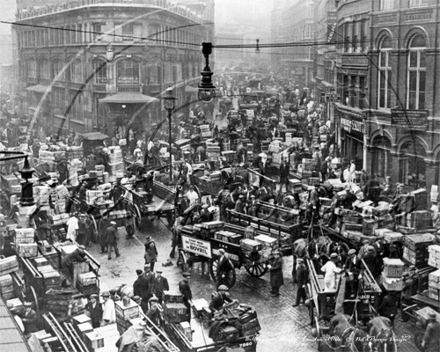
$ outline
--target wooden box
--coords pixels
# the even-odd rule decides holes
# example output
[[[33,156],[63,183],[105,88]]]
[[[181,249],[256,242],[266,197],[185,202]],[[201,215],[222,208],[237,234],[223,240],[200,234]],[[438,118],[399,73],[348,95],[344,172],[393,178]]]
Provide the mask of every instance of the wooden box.
[[[18,256],[20,257],[29,258],[36,257],[38,254],[38,247],[37,243],[33,243],[31,244],[17,244],[16,247],[16,251]]]
[[[86,323],[90,323],[91,325],[91,318],[84,314],[82,314],[80,315],[74,316],[72,319],[72,321],[74,325],[75,326]]]
[[[190,325],[189,322],[185,321],[184,322],[180,322],[178,325],[179,330],[182,332],[189,341],[192,341],[192,330]]]
[[[96,274],[92,272],[87,272],[89,273],[84,273],[79,275],[78,278],[78,282],[83,286],[89,286],[94,285],[97,283],[97,279]]]
[[[94,351],[99,348],[105,347],[104,346],[104,338],[98,333],[100,332],[93,331],[92,332],[86,333],[85,336],[85,343],[89,351],[93,352]]]
[[[175,291],[169,290],[171,291],[164,291],[163,298],[163,299],[165,302],[176,303],[183,303],[183,296],[179,291]]]
[[[115,304],[116,316],[121,318],[124,320],[128,320],[133,319],[139,317],[140,312],[139,311],[139,305],[137,304],[132,300],[130,300],[128,306],[124,306],[123,301],[119,301],[115,302]]]
[[[204,308],[209,308],[209,303],[206,299],[202,298],[201,299],[197,299],[192,301],[192,308],[194,313],[196,317],[202,317],[203,309]]]
[[[364,219],[363,224],[363,231],[362,229],[363,234],[369,236],[373,236],[375,231],[378,227],[378,223],[376,220],[372,219]]]
[[[262,244],[263,248],[270,248],[274,249],[274,248],[278,247],[278,243],[277,239],[274,238],[267,235],[262,234],[257,236],[256,237],[255,235],[254,240]]]
[[[260,242],[250,239],[244,239],[240,241],[240,245],[243,250],[253,252],[258,251],[262,249],[262,245]]]
[[[93,332],[93,328],[90,322],[85,322],[87,323],[80,324],[75,327],[78,334],[81,338],[84,341],[86,337],[85,335],[88,333]]]

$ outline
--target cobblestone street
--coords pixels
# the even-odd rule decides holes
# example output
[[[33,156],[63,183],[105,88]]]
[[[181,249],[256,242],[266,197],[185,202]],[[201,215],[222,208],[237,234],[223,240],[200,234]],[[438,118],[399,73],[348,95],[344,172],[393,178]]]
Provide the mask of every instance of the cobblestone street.
[[[258,352],[299,350],[303,352],[316,351],[318,346],[312,337],[308,309],[302,305],[297,308],[293,308],[295,296],[295,288],[292,283],[291,275],[292,265],[292,257],[284,257],[284,284],[281,288],[279,297],[270,297],[269,273],[261,278],[255,278],[249,275],[244,268],[237,272],[237,281],[231,292],[232,296],[241,302],[251,305],[256,309],[262,329],[258,337]],[[175,264],[177,260],[173,260],[174,265],[169,267],[162,267],[162,263],[166,262],[170,250],[171,234],[160,221],[154,220],[153,222],[145,221],[145,230],[137,233],[133,239],[126,240],[124,228],[119,228],[121,257],[117,258],[113,255],[111,260],[107,260],[107,254],[99,254],[99,247],[95,244],[90,251],[102,264],[100,272],[102,291],[117,287],[123,284],[132,285],[136,278],[135,270],[143,267],[144,242],[147,233],[152,235],[156,242],[159,254],[159,259],[155,269],[161,268],[171,287],[176,287],[178,283],[183,277],[180,269]],[[215,290],[215,285],[207,274],[203,276],[195,264],[190,281],[194,298],[204,298],[209,301],[211,293]],[[403,324],[398,316],[395,330],[398,337],[411,335],[411,323]],[[398,345],[399,352],[412,352],[418,351],[410,339]]]

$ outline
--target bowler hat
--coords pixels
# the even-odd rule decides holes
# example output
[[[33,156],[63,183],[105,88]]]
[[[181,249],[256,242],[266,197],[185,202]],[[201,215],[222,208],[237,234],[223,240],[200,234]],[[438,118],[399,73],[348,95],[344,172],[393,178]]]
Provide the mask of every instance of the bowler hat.
[[[138,276],[142,274],[142,270],[138,269],[137,268],[136,273]]]

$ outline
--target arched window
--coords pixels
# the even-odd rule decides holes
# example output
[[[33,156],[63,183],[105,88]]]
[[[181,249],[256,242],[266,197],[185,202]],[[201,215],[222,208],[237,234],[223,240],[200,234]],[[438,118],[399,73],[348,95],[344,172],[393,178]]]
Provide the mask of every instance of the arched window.
[[[373,140],[372,157],[372,164],[375,168],[375,172],[379,174],[384,177],[390,176],[392,172],[391,155],[391,144],[390,140],[386,137],[382,136],[378,136]]]
[[[380,109],[391,108],[391,97],[392,93],[391,84],[392,73],[390,61],[390,54],[392,47],[391,39],[387,36],[381,40],[379,48],[378,80],[378,108]]]
[[[70,67],[70,78],[72,82],[82,83],[83,81],[82,63],[81,62],[80,60],[77,60],[73,62]]]
[[[117,65],[117,80],[118,84],[139,84],[140,80],[140,67],[139,63],[135,61],[130,59],[126,59],[118,62]]]
[[[409,44],[408,65],[407,92],[407,109],[425,109],[426,72],[426,55],[425,51],[426,47],[426,42],[424,37],[418,34],[412,37]]]
[[[400,149],[400,153],[401,157],[399,161],[399,181],[407,185],[412,189],[422,188],[426,186],[426,164],[425,159],[427,156],[425,149],[422,144],[417,141],[409,141],[404,143]]]
[[[106,84],[107,82],[107,68],[106,61],[97,59],[99,60],[93,60],[93,67],[95,79],[95,83],[102,84]]]
[[[59,59],[54,59],[52,65],[52,71],[53,69],[52,76],[53,78],[61,81],[64,80],[65,80],[65,71],[63,70],[64,64],[63,60]],[[58,75],[58,74],[60,74],[59,78]],[[61,71],[61,75],[60,73]]]

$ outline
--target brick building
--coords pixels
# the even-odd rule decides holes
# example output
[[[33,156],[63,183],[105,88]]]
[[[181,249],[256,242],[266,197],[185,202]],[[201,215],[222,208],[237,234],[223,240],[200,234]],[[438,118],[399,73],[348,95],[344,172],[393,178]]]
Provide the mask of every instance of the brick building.
[[[32,1],[17,0],[18,8],[14,30],[17,43],[18,74],[16,103],[22,112],[34,117],[34,122],[44,124],[50,129],[54,128],[82,132],[96,130],[112,135],[118,130],[125,134],[128,126],[138,131],[149,130],[152,124],[165,116],[159,98],[167,86],[174,86],[179,107],[195,99],[189,96],[187,86],[198,82],[204,61],[201,52],[201,42],[213,40],[214,0],[199,1],[196,5],[177,6],[166,0],[116,0],[46,1],[47,6],[32,7]]]

